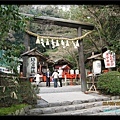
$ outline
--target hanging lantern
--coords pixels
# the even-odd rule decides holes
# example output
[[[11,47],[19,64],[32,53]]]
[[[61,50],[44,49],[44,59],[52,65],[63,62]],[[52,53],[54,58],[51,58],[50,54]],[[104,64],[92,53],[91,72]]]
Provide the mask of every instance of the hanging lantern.
[[[79,47],[79,43],[77,39],[76,43],[76,47]]]
[[[49,45],[49,40],[47,39],[46,41],[46,45]]]
[[[36,44],[40,44],[39,36],[37,36]]]
[[[66,46],[69,46],[69,43],[67,39],[66,42]]]
[[[59,46],[59,43],[57,39],[56,42],[56,46]]]

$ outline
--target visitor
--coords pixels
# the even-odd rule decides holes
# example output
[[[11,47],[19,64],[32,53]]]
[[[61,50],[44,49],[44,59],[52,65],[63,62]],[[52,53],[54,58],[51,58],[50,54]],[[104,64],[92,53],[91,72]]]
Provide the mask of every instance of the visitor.
[[[36,75],[35,73],[34,80],[35,81],[37,86],[39,86],[40,81],[41,82],[40,78],[41,80],[40,76],[41,77],[38,72]]]
[[[48,67],[47,70],[45,74],[46,76],[46,87],[50,87],[50,83],[51,73]]]
[[[57,88],[58,76],[59,78],[57,70],[55,69],[52,75],[52,76],[54,83],[54,88]]]
[[[61,67],[60,66],[58,72],[59,74],[58,73],[59,79],[60,87],[62,87],[62,75],[63,71]]]

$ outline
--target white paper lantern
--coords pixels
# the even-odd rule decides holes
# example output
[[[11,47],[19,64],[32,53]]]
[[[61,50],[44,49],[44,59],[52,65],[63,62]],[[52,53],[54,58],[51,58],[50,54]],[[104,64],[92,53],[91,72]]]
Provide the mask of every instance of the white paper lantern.
[[[77,68],[75,71],[75,74],[79,74],[79,70]]]
[[[93,73],[96,74],[100,74],[101,72],[101,61],[99,60],[95,60],[97,61],[93,61]]]
[[[70,74],[74,74],[74,70],[72,68],[70,71]]]

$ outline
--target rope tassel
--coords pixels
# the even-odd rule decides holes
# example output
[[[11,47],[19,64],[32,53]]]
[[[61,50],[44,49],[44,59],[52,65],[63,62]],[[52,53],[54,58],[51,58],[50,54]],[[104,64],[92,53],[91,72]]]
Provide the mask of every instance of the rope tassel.
[[[36,44],[40,44],[39,36],[37,36]]]
[[[59,46],[59,43],[57,39],[56,42],[56,46]]]
[[[49,45],[49,40],[47,39],[46,41],[46,45]]]
[[[11,92],[11,98],[18,99],[16,94],[13,90],[13,92]]]
[[[69,46],[69,43],[67,39],[66,44],[66,46]]]

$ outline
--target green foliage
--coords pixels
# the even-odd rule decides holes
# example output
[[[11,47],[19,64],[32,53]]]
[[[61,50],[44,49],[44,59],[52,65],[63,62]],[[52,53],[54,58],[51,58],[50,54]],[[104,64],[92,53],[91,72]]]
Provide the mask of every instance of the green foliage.
[[[0,5],[0,22],[1,26],[0,33],[0,48],[1,50],[5,50],[6,51],[3,57],[3,61],[5,59],[7,63],[7,65],[13,69],[14,73],[17,73],[17,67],[19,63],[18,59],[15,59],[15,57],[19,57],[21,52],[22,50],[23,52],[24,48],[23,43],[16,44],[12,43],[8,38],[7,40],[8,34],[11,31],[17,32],[20,31],[24,31],[26,27],[27,24],[27,20],[31,20],[27,17],[23,16],[19,13],[19,5]],[[10,34],[12,35],[11,32]]]
[[[1,58],[1,62],[7,64],[5,65],[9,67],[9,69],[14,70],[12,71],[16,74],[18,74],[17,67],[20,63],[19,59],[18,59],[20,56],[21,51],[25,50],[24,49],[24,46],[21,44],[18,45],[20,46],[11,43],[10,45],[9,43],[9,49],[6,49],[4,53]]]
[[[16,110],[20,110],[25,107],[29,105],[27,104],[20,104],[16,105],[12,105],[11,107],[1,107],[0,110],[0,116],[2,116],[10,114],[16,111]]]
[[[8,34],[9,30],[13,30],[16,31],[21,30],[23,31],[26,26],[26,17],[23,17],[23,16],[19,14],[19,6],[17,5],[0,5],[0,14],[1,12],[0,17],[0,22],[1,26],[0,33],[0,37],[3,37],[7,32]]]
[[[34,88],[31,84],[29,80],[25,79],[20,79],[18,76],[11,74],[0,73],[0,83],[1,81],[0,88],[0,107],[8,107],[12,105],[24,103],[29,104],[36,104],[37,97],[35,92],[34,89]]]
[[[97,87],[103,94],[114,95],[120,95],[120,73],[116,71],[110,71],[110,72],[102,74],[103,75],[100,75],[99,79],[98,77]]]

